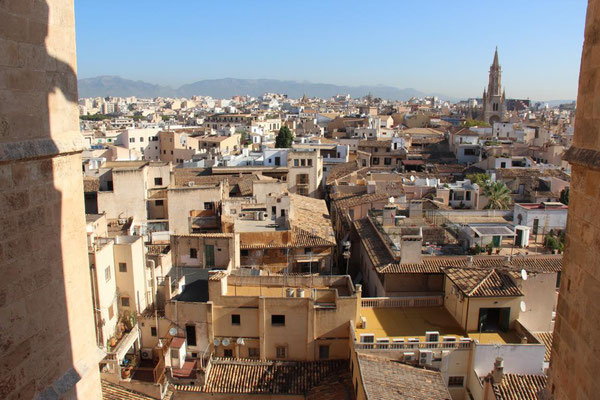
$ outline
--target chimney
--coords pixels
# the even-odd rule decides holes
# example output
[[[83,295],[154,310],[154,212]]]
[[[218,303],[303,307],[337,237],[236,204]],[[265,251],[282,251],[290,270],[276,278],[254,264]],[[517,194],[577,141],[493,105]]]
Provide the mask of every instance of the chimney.
[[[374,181],[368,181],[367,184],[367,193],[370,194],[375,193],[376,191],[376,182]]]
[[[473,256],[467,256],[466,266],[470,268],[471,267],[473,266]]]
[[[494,385],[495,384],[500,384],[502,381],[504,376],[503,363],[503,358],[501,357],[497,357],[494,363],[494,368],[492,372],[492,377]]]
[[[383,211],[383,226],[395,226],[395,218],[397,209],[395,205],[393,204],[388,204],[384,206]]]

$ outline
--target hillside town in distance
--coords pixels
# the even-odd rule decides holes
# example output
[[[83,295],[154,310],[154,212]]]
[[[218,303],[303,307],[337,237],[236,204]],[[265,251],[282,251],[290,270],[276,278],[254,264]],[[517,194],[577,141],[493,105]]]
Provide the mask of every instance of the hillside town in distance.
[[[499,52],[490,50],[489,82],[482,82],[482,97],[452,103],[433,96],[396,102],[367,94],[360,99],[341,94],[328,98],[289,98],[284,92],[219,99],[200,95],[189,98],[79,98],[80,127],[86,146],[82,156],[89,264],[97,345],[105,354],[99,366],[104,393],[143,399],[193,399],[202,392],[218,399],[241,398],[337,399],[396,398],[427,399],[531,399],[545,387],[560,283],[569,197],[571,167],[562,157],[573,143],[575,103],[551,104],[510,98],[511,88],[502,86]]]

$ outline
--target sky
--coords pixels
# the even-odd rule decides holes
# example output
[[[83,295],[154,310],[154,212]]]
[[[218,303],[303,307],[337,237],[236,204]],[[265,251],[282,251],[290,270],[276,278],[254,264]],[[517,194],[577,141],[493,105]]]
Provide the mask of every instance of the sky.
[[[533,100],[576,99],[587,0],[514,0],[344,1],[322,0],[285,1],[115,0],[75,0],[78,65],[79,78],[112,75],[174,87],[204,79],[234,78],[251,79],[265,78],[345,85],[386,85],[463,98],[480,97],[487,84],[489,68],[497,45],[502,69],[502,82],[508,98],[529,98]]]

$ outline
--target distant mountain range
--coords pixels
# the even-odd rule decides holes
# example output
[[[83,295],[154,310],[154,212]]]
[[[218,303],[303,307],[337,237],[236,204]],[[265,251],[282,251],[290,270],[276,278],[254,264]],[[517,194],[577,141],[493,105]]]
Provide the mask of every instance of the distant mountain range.
[[[134,96],[142,98],[163,97],[184,97],[188,98],[195,95],[211,96],[215,98],[229,98],[236,95],[242,95],[259,96],[267,92],[287,94],[291,98],[300,98],[305,94],[309,97],[329,98],[338,94],[349,94],[355,99],[371,93],[374,97],[396,100],[407,100],[413,97],[422,97],[429,94],[410,88],[402,89],[394,87],[381,85],[373,86],[344,86],[329,84],[267,79],[240,79],[228,78],[198,81],[193,83],[184,85],[176,89],[166,86],[155,85],[147,82],[130,80],[115,76],[101,76],[79,80],[79,97],[101,97],[112,96],[121,97]],[[438,95],[442,99],[452,101],[457,100],[448,96]]]

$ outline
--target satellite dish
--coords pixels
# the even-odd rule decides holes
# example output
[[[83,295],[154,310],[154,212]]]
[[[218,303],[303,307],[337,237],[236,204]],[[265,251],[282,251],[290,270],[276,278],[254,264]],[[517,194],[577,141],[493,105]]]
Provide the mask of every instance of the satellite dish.
[[[520,308],[522,312],[525,312],[526,310],[526,305],[524,301],[521,301],[520,304]]]
[[[524,281],[527,280],[528,276],[528,275],[525,269],[522,269],[521,272],[521,276]]]
[[[412,174],[410,177],[411,182],[414,182],[415,180],[415,178]]]
[[[244,346],[245,344],[244,339],[240,337],[240,339],[239,337],[236,341],[236,343],[239,345]]]
[[[230,344],[230,339],[226,338],[222,339],[222,345],[225,346],[229,346]]]
[[[221,342],[218,338],[214,338],[213,342],[214,346],[218,346],[222,343]]]
[[[169,333],[170,335],[175,336],[177,333],[177,328],[173,327],[169,329]]]
[[[394,199],[395,200],[393,196],[389,198],[389,203],[394,203]]]

